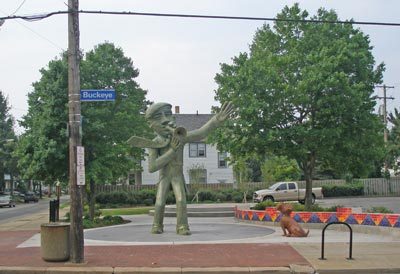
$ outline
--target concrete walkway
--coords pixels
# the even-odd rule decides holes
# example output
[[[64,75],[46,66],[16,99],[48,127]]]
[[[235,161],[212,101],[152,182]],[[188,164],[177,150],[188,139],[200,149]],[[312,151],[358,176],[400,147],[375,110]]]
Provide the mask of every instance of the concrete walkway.
[[[48,221],[47,211],[33,216],[23,216],[0,226],[0,273],[249,273],[400,273],[400,262],[399,258],[400,238],[388,235],[353,233],[352,260],[348,260],[349,254],[349,233],[345,231],[326,230],[324,256],[327,260],[321,260],[321,229],[311,229],[308,238],[283,238],[279,227],[241,223],[232,218],[189,218],[190,227],[192,232],[191,236],[175,235],[175,217],[165,217],[165,233],[158,235],[149,233],[153,217],[143,215],[133,216],[124,216],[130,223],[118,226],[85,230],[85,262],[81,264],[73,264],[69,262],[52,263],[43,261],[40,254],[40,225]]]

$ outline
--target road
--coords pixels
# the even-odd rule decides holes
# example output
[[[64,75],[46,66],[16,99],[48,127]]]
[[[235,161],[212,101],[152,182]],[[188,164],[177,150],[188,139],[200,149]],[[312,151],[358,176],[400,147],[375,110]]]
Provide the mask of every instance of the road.
[[[0,208],[0,224],[5,223],[6,223],[17,217],[20,217],[25,215],[37,213],[42,211],[49,210],[49,201],[52,200],[47,198],[45,199],[38,200],[40,201],[36,203],[31,202],[31,203],[24,204],[26,203],[19,203],[13,208]],[[65,196],[60,198],[62,204],[63,203],[69,200],[69,196]]]
[[[339,198],[325,198],[321,200],[317,200],[315,203],[323,207],[330,207],[338,205],[345,207],[361,207],[363,210],[363,212],[371,212],[372,207],[384,207],[389,210],[390,210],[394,213],[400,214],[400,197],[343,197]]]

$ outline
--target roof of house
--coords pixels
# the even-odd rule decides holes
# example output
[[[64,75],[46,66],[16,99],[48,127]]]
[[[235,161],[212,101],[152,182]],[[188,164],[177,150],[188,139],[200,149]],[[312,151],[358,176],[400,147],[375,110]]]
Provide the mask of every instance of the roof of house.
[[[185,127],[187,131],[189,131],[200,128],[202,126],[214,116],[216,114],[174,114],[176,121],[177,126]]]

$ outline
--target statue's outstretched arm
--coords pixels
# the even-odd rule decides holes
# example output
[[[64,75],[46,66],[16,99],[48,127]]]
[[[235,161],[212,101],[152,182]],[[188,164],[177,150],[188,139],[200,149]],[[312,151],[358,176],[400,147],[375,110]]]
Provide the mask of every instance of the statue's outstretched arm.
[[[187,136],[185,140],[186,142],[190,142],[200,140],[205,138],[208,134],[219,126],[232,114],[234,110],[233,106],[231,102],[226,102],[221,106],[221,110],[206,123],[201,128],[188,132]]]

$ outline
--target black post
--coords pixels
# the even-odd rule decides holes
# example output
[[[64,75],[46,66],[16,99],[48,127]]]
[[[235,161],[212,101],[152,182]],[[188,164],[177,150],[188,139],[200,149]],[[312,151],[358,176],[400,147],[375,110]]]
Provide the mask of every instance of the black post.
[[[327,227],[333,224],[342,224],[346,225],[349,229],[350,233],[350,237],[349,252],[349,257],[346,259],[351,260],[353,260],[352,255],[352,250],[353,234],[352,229],[350,225],[344,222],[330,222],[332,223],[328,223],[323,229],[322,234],[321,253],[321,257],[318,259],[325,260],[327,259],[325,258],[324,257],[325,238],[325,231]]]
[[[49,211],[50,209],[49,216],[49,222],[58,222],[59,220],[59,200],[53,200],[48,203],[50,204]]]

